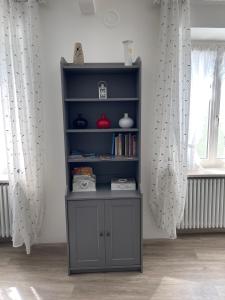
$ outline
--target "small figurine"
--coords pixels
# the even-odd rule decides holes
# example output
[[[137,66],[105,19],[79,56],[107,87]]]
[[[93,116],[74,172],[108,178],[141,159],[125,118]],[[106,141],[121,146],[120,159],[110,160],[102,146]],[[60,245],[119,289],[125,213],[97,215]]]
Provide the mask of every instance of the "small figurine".
[[[107,99],[107,86],[105,81],[102,81],[98,82],[99,100],[100,99]]]
[[[82,48],[82,44],[80,42],[76,42],[78,43],[75,43],[74,52],[73,63],[76,64],[84,64],[84,57]]]

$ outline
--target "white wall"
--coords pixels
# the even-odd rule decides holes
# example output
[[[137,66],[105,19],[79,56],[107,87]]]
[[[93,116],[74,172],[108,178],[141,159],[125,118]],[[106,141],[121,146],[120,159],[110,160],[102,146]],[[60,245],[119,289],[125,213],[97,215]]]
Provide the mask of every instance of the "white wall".
[[[46,212],[41,239],[41,242],[62,242],[66,240],[65,225],[65,205],[64,200],[65,186],[63,132],[61,96],[61,88],[59,66],[60,57],[64,56],[68,61],[72,60],[74,42],[78,41],[82,42],[86,62],[116,62],[123,61],[123,51],[121,41],[131,38],[135,43],[136,52],[141,58],[143,63],[142,82],[142,179],[142,188],[144,196],[144,238],[157,238],[166,237],[155,226],[147,204],[148,198],[148,188],[150,180],[151,129],[152,111],[152,97],[155,84],[154,80],[157,66],[158,57],[159,7],[153,7],[150,0],[96,0],[97,12],[95,16],[82,16],[79,11],[76,0],[48,0],[47,6],[41,6],[41,17],[43,52],[44,78],[43,78],[45,98],[45,126],[46,140],[45,146],[46,160],[45,164]],[[105,26],[103,22],[104,13],[109,9],[115,9],[119,12],[121,20],[117,27],[110,29]],[[201,10],[197,8],[193,13],[192,21],[194,25],[204,27],[207,22]],[[211,6],[211,13],[206,14],[208,20],[217,20],[220,24],[225,23],[220,10],[216,11],[218,15],[218,19],[213,14]]]
[[[216,4],[210,3],[212,4],[194,4],[196,0],[192,0],[191,13],[191,23],[192,27],[198,27],[221,28],[225,28],[225,3]]]
[[[149,130],[152,114],[152,92],[154,85],[154,76],[156,68],[159,17],[159,9],[151,5],[151,1],[147,0],[96,0],[97,12],[95,16],[82,16],[75,0],[48,0],[48,6],[41,7],[41,21],[43,32],[42,38],[43,46],[44,73],[45,105],[46,159],[46,213],[41,242],[58,242],[65,241],[65,222],[64,199],[65,184],[64,161],[61,92],[59,65],[60,57],[64,56],[68,61],[72,61],[74,42],[78,41],[82,42],[86,62],[118,62],[123,61],[123,50],[121,40],[132,39],[135,43],[136,52],[142,59],[143,65],[142,88],[143,104],[142,111],[143,121],[142,125],[143,131],[143,142],[142,153],[143,161],[142,184],[144,196],[144,237],[160,237],[149,215],[149,209],[147,205],[149,177],[150,170],[148,166],[150,162],[148,152],[151,147]],[[106,27],[103,22],[104,13],[109,9],[116,9],[120,15],[120,24],[116,27],[111,29]]]

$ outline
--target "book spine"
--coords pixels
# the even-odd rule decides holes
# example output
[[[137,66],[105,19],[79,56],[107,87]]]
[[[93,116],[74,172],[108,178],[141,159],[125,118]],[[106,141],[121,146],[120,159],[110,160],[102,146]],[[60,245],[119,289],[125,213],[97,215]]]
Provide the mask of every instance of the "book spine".
[[[118,138],[116,135],[114,144],[115,148],[115,156],[118,156]]]
[[[133,135],[132,140],[132,155],[136,157],[137,155],[137,142],[136,135]]]
[[[122,134],[119,134],[118,139],[118,145],[119,143],[118,148],[118,155],[121,156],[122,156]]]
[[[111,154],[112,156],[115,155],[115,133],[113,133],[112,138],[112,143]]]
[[[125,142],[124,140],[125,145],[124,149],[125,147],[125,150],[124,153],[125,151],[124,155],[127,156],[128,156],[129,143],[128,136],[126,133],[125,138]]]
[[[129,132],[129,137],[128,138],[129,140],[128,145],[129,143],[128,152],[128,156],[132,156],[132,136]]]

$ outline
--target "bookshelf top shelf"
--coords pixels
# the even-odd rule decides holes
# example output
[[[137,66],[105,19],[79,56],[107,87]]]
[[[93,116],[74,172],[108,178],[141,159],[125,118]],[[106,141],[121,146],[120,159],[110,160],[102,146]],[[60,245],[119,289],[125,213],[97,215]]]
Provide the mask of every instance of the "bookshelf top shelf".
[[[125,66],[124,63],[86,63],[78,65],[79,64],[69,63],[62,57],[61,59],[61,63],[62,67],[64,70],[73,71],[84,71],[85,73],[86,69],[88,72],[97,71],[109,72],[118,71],[125,72],[134,71],[140,68],[141,62],[140,58],[137,58],[133,65],[129,66]]]
[[[138,98],[110,98],[106,99],[92,98],[67,98],[66,97],[65,102],[92,102],[103,103],[116,102],[133,101],[137,101],[140,99]]]
[[[137,132],[140,130],[137,128],[125,128],[127,129],[121,128],[115,128],[103,129],[99,129],[95,128],[97,129],[67,129],[66,132],[69,133],[114,133],[119,132],[117,133],[128,132]]]

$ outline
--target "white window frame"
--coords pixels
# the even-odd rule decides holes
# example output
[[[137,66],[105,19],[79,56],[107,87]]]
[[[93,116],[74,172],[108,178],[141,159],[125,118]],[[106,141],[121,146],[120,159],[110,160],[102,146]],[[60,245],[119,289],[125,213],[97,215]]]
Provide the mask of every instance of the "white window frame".
[[[225,168],[225,158],[217,158],[218,137],[219,129],[219,125],[220,103],[221,81],[219,74],[219,70],[220,70],[219,66],[221,62],[222,51],[225,52],[225,42],[208,41],[207,43],[218,47],[213,84],[212,88],[213,92],[212,94],[212,98],[209,105],[208,127],[207,146],[207,158],[201,158],[201,166],[207,168]],[[221,48],[218,46],[223,46]]]

